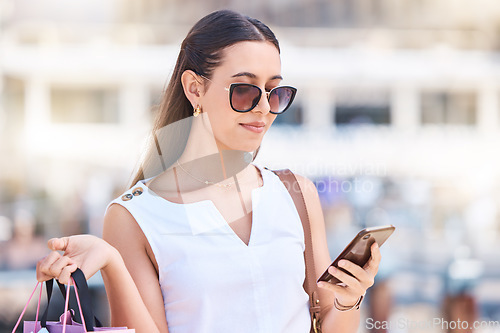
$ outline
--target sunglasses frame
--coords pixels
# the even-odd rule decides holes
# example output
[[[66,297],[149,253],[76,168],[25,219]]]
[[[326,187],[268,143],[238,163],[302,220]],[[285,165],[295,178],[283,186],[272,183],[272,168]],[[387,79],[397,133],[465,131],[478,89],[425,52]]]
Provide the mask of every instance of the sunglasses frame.
[[[229,93],[229,98],[231,107],[234,111],[243,113],[248,112],[254,109],[259,103],[262,96],[262,89],[256,85],[248,83],[231,83],[229,88],[225,88]],[[234,89],[241,86],[248,86],[252,87],[257,88],[259,92],[258,97],[254,100],[258,101],[252,105],[249,109],[245,110],[240,110],[236,109],[233,105],[232,96]],[[285,108],[280,112],[276,112],[269,110],[270,113],[275,114],[281,114],[285,112],[291,105],[295,97],[297,90],[295,87],[285,85],[283,86],[279,86],[275,87],[268,92],[266,90],[265,92],[268,103],[270,100],[270,96],[273,91],[280,88],[287,88],[291,90],[292,94],[290,100]]]
[[[248,112],[254,109],[259,103],[262,96],[262,90],[259,86],[249,83],[231,83],[229,87],[225,87],[224,89],[229,92],[229,97],[230,105],[233,110],[237,112],[243,113]],[[233,105],[232,96],[235,88],[241,86],[248,86],[253,87],[258,89],[259,93],[258,98],[256,98],[257,102],[248,109],[246,110],[240,110],[236,109]],[[275,114],[281,114],[285,112],[291,105],[295,97],[297,92],[297,88],[287,85],[277,86],[270,90],[269,92],[265,91],[266,97],[268,101],[272,92],[277,89],[282,88],[287,88],[291,90],[292,94],[288,103],[284,110],[280,112],[276,112],[269,110],[270,113]],[[213,81],[209,79],[203,75],[196,73],[201,77],[213,83]]]

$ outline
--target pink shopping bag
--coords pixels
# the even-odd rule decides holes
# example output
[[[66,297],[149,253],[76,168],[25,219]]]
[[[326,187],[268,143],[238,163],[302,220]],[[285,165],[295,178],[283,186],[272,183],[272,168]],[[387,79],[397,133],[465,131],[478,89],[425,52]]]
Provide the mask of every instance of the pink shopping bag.
[[[39,316],[40,301],[42,292],[42,287],[41,285],[37,308],[35,321],[24,321],[23,333],[76,333],[99,332],[131,333],[135,333],[135,329],[129,329],[126,327],[95,327],[101,326],[99,321],[94,316],[90,304],[90,297],[86,280],[82,271],[78,269],[72,275],[67,289],[63,286],[59,284],[61,291],[65,291],[65,309],[58,322],[46,320],[47,316],[47,311],[42,316],[41,321],[38,320]],[[79,310],[83,323],[76,322],[73,318],[73,310],[68,310],[69,304],[69,293],[72,282],[75,287],[75,293]],[[35,287],[14,328],[12,333],[14,333],[18,327],[30,301],[41,283],[39,282]],[[47,310],[49,306],[51,297],[53,280],[46,281],[48,303]],[[88,331],[87,327],[91,328]]]
[[[51,321],[47,321],[46,326],[47,331],[39,331],[42,329],[41,322],[33,321],[24,321],[23,333],[36,333],[40,332],[59,333],[63,333],[65,329],[65,333],[73,333],[96,332],[103,332],[126,333],[133,333],[136,331],[133,329],[128,329],[125,327],[95,327],[93,331],[86,331],[83,324],[77,322],[72,319],[71,311],[67,311],[66,313],[61,315],[59,322]],[[64,317],[66,314],[66,327],[64,327]]]

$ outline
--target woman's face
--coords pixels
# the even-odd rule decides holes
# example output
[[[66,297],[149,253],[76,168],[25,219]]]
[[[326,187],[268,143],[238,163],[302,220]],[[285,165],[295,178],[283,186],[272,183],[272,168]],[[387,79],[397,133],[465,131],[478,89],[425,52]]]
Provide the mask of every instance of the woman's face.
[[[272,43],[264,41],[243,41],[224,49],[221,63],[213,72],[211,82],[204,82],[208,88],[200,100],[203,112],[207,113],[215,139],[219,149],[226,149],[239,150],[251,152],[257,149],[261,143],[263,137],[275,119],[277,115],[270,113],[270,108],[265,92],[279,85],[282,79],[280,55],[277,49]],[[249,112],[236,112],[230,107],[229,92],[224,88],[229,88],[231,83],[250,83],[260,87],[263,93],[257,106]],[[256,127],[247,125],[249,123],[258,123]]]

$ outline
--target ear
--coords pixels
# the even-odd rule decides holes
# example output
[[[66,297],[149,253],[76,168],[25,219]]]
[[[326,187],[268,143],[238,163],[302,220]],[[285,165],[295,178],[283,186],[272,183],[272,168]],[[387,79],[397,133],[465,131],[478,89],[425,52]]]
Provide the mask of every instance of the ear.
[[[191,103],[194,109],[200,103],[200,98],[202,94],[204,88],[199,76],[195,72],[191,70],[185,70],[181,76],[181,81],[183,88],[185,94],[187,98]]]

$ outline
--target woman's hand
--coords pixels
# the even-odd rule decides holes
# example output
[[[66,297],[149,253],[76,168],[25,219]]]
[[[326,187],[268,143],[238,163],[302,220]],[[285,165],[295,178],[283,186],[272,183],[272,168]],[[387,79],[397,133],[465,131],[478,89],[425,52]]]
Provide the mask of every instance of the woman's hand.
[[[71,273],[75,271],[77,267],[81,268],[87,280],[99,270],[103,269],[110,263],[114,256],[119,255],[115,248],[102,239],[91,235],[77,235],[75,236],[49,239],[48,247],[53,251],[37,263],[37,280],[41,282],[55,278],[64,284],[68,283]],[[56,251],[64,251],[63,255]]]
[[[350,306],[355,304],[359,298],[361,296],[365,294],[366,290],[374,284],[374,279],[377,273],[381,257],[380,251],[377,243],[374,243],[371,248],[371,259],[365,264],[363,268],[350,261],[344,259],[339,261],[339,266],[349,272],[354,276],[351,276],[344,272],[332,266],[330,266],[328,270],[330,274],[338,279],[345,284],[345,286],[337,285],[322,281],[318,285],[319,287],[324,288],[334,293],[337,300],[341,305]]]

